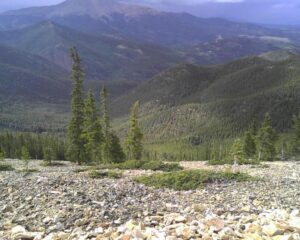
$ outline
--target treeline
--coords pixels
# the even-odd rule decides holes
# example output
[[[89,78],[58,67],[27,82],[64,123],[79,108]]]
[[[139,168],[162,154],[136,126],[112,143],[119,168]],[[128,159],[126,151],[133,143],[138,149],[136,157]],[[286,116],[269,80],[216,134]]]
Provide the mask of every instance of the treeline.
[[[57,159],[62,160],[66,159],[65,153],[66,147],[65,140],[61,138],[51,135],[47,134],[23,133],[10,133],[8,132],[0,134],[0,155],[3,155],[5,158],[20,159],[22,158],[22,150],[26,149],[28,151],[30,159],[45,159],[45,155],[50,154],[52,160]]]
[[[81,59],[75,47],[71,49],[72,65],[72,75],[73,85],[71,99],[71,111],[72,115],[68,127],[67,144],[68,142],[67,159],[71,161],[76,162],[80,165],[84,163],[117,163],[125,161],[127,159],[141,159],[143,150],[142,142],[143,136],[138,124],[139,104],[138,102],[134,104],[131,111],[130,126],[126,140],[123,148],[119,138],[112,129],[109,116],[108,97],[108,92],[105,87],[101,90],[100,97],[101,101],[100,108],[98,110],[95,98],[95,94],[90,90],[87,97],[88,98],[84,99],[84,92],[83,85],[85,73],[81,67]]]
[[[270,114],[266,114],[263,122],[259,128],[256,127],[256,125],[252,125],[249,130],[245,132],[243,137],[235,139],[235,140],[230,149],[226,148],[223,153],[219,150],[214,149],[213,153],[210,157],[211,162],[215,162],[215,163],[224,161],[225,162],[247,163],[265,161],[283,160],[292,159],[296,160],[300,155],[300,112],[298,115],[294,115],[292,121],[292,131],[287,138],[280,138],[280,135],[272,125]]]
[[[234,163],[234,159],[239,159],[237,162],[251,163],[261,161],[286,160],[300,160],[300,113],[295,115],[294,115],[290,121],[291,129],[290,131],[283,133],[277,129],[269,114],[266,114],[262,122],[253,121],[245,132],[237,133],[238,138],[228,137],[217,137],[207,140],[197,137],[182,138],[172,142],[165,142],[161,141],[147,146],[147,152],[146,150],[143,158],[153,160],[157,159],[165,161],[187,161],[208,160],[212,163],[218,164],[221,163]]]

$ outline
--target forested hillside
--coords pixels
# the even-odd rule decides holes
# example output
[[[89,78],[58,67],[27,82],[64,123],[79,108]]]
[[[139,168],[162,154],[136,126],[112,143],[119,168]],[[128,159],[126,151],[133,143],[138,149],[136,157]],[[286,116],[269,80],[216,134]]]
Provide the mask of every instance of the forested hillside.
[[[147,140],[155,143],[158,139],[165,141],[173,141],[184,138],[190,142],[203,143],[208,140],[233,137],[242,133],[254,122],[260,124],[265,114],[270,113],[276,128],[281,131],[288,131],[291,125],[291,117],[298,111],[300,100],[300,56],[290,54],[287,60],[276,62],[269,61],[263,58],[256,57],[243,59],[223,65],[204,67],[186,64],[172,68],[158,75],[149,81],[135,89],[129,94],[115,101],[113,107],[115,116],[120,118],[133,102],[139,100],[142,105],[142,124],[147,133]],[[117,125],[122,128],[122,124],[119,120]]]

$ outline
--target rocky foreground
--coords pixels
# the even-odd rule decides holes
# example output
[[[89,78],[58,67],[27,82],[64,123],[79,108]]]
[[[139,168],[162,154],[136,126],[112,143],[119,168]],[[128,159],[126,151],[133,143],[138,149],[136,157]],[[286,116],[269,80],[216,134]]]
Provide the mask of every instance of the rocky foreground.
[[[244,166],[235,167],[234,171],[239,170],[261,178],[261,181],[222,184],[218,183],[212,184],[196,191],[180,192],[166,189],[162,190],[157,190],[135,183],[133,177],[140,174],[151,174],[151,172],[139,171],[125,171],[122,179],[91,179],[84,173],[78,173],[74,171],[77,167],[68,163],[60,167],[40,167],[38,162],[31,162],[32,166],[41,170],[36,173],[28,174],[16,172],[0,172],[0,240],[16,239],[54,240],[89,239],[120,239],[124,240],[135,239],[224,239],[249,239],[300,240],[300,174],[300,163],[272,163],[258,167]],[[181,164],[186,168],[211,168],[202,163],[185,163]],[[16,166],[21,166],[19,161],[10,161]],[[218,171],[227,167],[216,167]]]

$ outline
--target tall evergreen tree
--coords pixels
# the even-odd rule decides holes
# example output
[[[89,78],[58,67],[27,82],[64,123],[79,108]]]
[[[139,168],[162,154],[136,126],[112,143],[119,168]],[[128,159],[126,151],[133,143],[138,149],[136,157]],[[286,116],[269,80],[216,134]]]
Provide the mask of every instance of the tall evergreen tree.
[[[243,146],[243,150],[246,158],[253,158],[255,156],[256,152],[256,147],[255,136],[252,135],[253,131],[247,131],[245,134],[244,142]]]
[[[121,146],[120,141],[117,135],[113,133],[111,128],[108,107],[108,92],[107,90],[104,86],[101,92],[101,103],[102,123],[103,133],[102,154],[102,162],[107,163],[117,162],[121,162],[125,159],[125,155]]]
[[[297,156],[300,155],[300,113],[299,111],[298,115],[294,115],[292,121],[292,128],[293,132],[292,133],[292,137],[290,145],[291,149],[291,153],[293,156]]]
[[[87,99],[85,100],[84,111],[84,123],[83,134],[82,136],[85,143],[85,147],[86,155],[87,156],[89,160],[100,163],[101,159],[101,145],[103,141],[102,129],[97,111],[95,98],[93,92],[89,91]]]
[[[132,106],[131,110],[130,125],[126,140],[126,149],[127,157],[130,159],[140,160],[142,157],[143,147],[142,142],[143,138],[143,134],[139,126],[139,102],[137,102]]]
[[[271,119],[269,114],[266,114],[266,115],[261,128],[259,129],[257,138],[258,140],[258,160],[273,160],[276,155],[276,149],[275,145],[277,140],[278,140],[278,135],[275,129],[272,128]]]
[[[73,81],[73,86],[71,98],[72,98],[71,103],[71,108],[72,116],[68,128],[68,138],[69,142],[68,157],[70,161],[76,161],[80,165],[83,161],[85,157],[84,154],[85,153],[84,148],[84,142],[82,138],[84,117],[83,119],[84,98],[83,95],[83,83],[85,74],[81,66],[81,60],[76,48],[71,48],[71,57],[73,62],[72,69],[72,75],[71,77]]]
[[[102,119],[103,135],[102,154],[102,159],[104,163],[111,163],[112,161],[111,149],[112,143],[111,132],[110,119],[108,109],[108,92],[106,88],[107,87],[103,87],[101,91],[101,109]]]

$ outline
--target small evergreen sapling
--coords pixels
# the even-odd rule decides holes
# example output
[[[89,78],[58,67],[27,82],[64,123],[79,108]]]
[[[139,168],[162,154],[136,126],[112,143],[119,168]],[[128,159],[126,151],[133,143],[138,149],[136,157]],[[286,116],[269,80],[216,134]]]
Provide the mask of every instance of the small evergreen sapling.
[[[27,172],[29,168],[29,165],[30,155],[28,150],[27,147],[23,146],[21,152],[21,158],[24,162],[24,165]]]
[[[254,131],[247,131],[245,134],[243,150],[246,158],[249,159],[253,158],[255,156],[256,152],[256,147],[255,136],[251,133]]]
[[[52,161],[54,157],[53,151],[51,147],[46,147],[44,150],[44,158],[46,165],[50,165],[48,166],[52,165]]]
[[[266,114],[266,115],[261,128],[259,129],[257,138],[258,140],[258,144],[259,148],[258,149],[258,159],[259,161],[264,160],[269,160],[267,161],[273,160],[276,155],[276,150],[275,145],[278,139],[278,135],[275,129],[274,130],[271,123],[271,119],[269,114]]]
[[[5,159],[5,154],[2,150],[1,148],[0,151],[0,162],[3,162]]]
[[[231,154],[233,158],[234,161],[238,163],[243,161],[245,158],[245,156],[243,146],[242,140],[238,138],[239,139],[236,139],[231,149]]]

